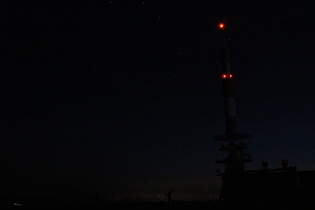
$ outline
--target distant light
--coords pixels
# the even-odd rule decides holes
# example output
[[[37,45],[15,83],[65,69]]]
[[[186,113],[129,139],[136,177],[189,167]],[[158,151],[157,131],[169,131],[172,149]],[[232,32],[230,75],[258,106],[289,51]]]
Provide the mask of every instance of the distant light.
[[[231,74],[229,74],[229,78],[232,78],[234,76]]]
[[[220,28],[218,29],[224,29],[225,28],[225,24],[223,23],[219,23],[218,27]]]
[[[23,206],[23,204],[19,203],[13,203],[13,206]]]
[[[227,74],[223,74],[222,77],[224,79],[228,78],[227,77]]]

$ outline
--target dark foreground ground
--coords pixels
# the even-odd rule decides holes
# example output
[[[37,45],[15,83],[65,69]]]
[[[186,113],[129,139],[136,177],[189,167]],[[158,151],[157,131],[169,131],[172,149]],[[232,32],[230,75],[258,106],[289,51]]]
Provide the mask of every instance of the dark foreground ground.
[[[68,204],[70,203],[64,204],[43,204],[39,205],[31,204],[9,203],[1,205],[1,209],[43,209],[52,210],[56,209],[60,210],[71,209],[85,209],[108,210],[114,210],[141,209],[159,210],[162,209],[170,210],[175,209],[173,210],[180,209],[195,209],[197,210],[202,209],[206,209],[210,210],[213,209],[217,209],[217,202],[175,202],[170,203],[164,202],[108,202],[96,204]]]
[[[288,203],[283,204],[279,205],[269,204],[244,204],[236,206],[227,206],[221,203],[215,202],[214,201],[198,202],[188,201],[190,202],[174,202],[170,203],[162,202],[108,202],[96,204],[97,203],[91,204],[43,204],[39,205],[31,204],[7,203],[0,206],[1,209],[38,209],[51,210],[55,209],[62,210],[80,209],[111,210],[116,210],[137,209],[141,210],[142,209],[158,210],[162,209],[169,210],[186,210],[190,209],[195,210],[201,210],[205,209],[210,210],[218,210],[241,209],[249,209],[262,210],[269,209],[267,210],[280,209],[315,209],[314,206],[309,203],[297,203],[293,205]]]

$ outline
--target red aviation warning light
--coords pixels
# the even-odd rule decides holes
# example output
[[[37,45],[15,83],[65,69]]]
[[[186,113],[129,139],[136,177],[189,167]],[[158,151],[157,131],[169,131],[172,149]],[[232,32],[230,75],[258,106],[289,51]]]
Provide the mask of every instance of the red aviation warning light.
[[[219,23],[218,25],[219,29],[224,29],[225,28],[225,24],[223,23]]]
[[[231,74],[222,74],[222,79],[224,79],[231,78],[229,79],[233,78],[233,75]]]

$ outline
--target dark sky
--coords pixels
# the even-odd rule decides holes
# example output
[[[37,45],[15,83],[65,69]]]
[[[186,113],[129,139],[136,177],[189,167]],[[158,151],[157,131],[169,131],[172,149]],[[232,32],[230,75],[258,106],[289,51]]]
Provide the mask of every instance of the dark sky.
[[[311,1],[236,1],[132,1],[106,0],[101,3],[86,3],[82,4],[17,2],[7,1],[1,16],[1,45],[5,55],[1,64],[1,104],[0,189],[1,196],[15,196],[79,198],[90,199],[96,191],[105,199],[144,199],[159,200],[169,189],[174,189],[174,198],[183,199],[205,200],[212,196],[217,197],[221,179],[215,176],[218,166],[214,161],[226,155],[217,151],[219,143],[212,137],[225,132],[222,88],[220,78],[221,65],[220,50],[220,34],[216,26],[219,21],[226,21],[232,73],[235,77],[237,111],[240,131],[253,135],[247,142],[254,161],[247,165],[247,169],[260,169],[262,160],[268,160],[270,168],[281,166],[281,158],[287,158],[290,165],[297,165],[298,169],[315,169],[314,121],[315,117],[314,52],[315,38],[315,3]]]

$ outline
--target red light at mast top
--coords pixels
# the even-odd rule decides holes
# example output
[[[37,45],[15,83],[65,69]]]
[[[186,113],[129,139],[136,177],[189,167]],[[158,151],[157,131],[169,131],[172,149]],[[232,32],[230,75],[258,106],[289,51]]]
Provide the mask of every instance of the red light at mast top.
[[[223,23],[219,23],[218,27],[220,28],[218,29],[224,29],[225,28],[225,24]]]

